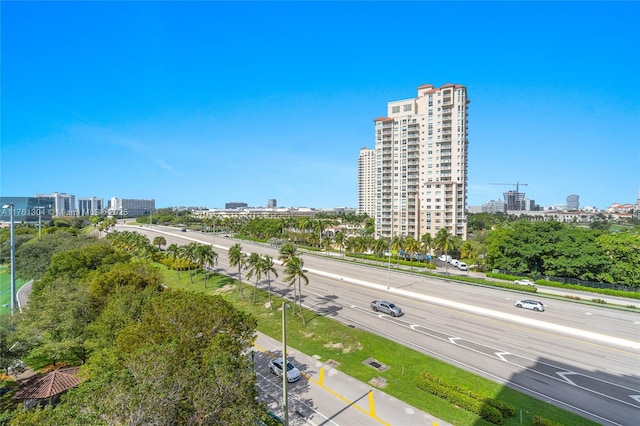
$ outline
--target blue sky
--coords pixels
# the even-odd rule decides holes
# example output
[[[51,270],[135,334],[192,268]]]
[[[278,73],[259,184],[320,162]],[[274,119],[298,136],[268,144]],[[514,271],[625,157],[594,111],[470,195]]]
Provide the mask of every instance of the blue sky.
[[[357,160],[360,147],[374,148],[373,118],[385,115],[387,102],[414,97],[420,84],[465,84],[470,99],[468,205],[480,205],[513,188],[490,183],[527,183],[520,189],[541,205],[564,203],[568,194],[579,194],[581,206],[607,207],[611,202],[634,203],[640,186],[640,2],[187,2],[0,2],[1,23],[1,147],[0,196],[26,196],[57,191],[87,197],[155,198],[157,207],[184,205],[218,208],[234,200],[261,207],[274,197],[280,206],[357,207]]]

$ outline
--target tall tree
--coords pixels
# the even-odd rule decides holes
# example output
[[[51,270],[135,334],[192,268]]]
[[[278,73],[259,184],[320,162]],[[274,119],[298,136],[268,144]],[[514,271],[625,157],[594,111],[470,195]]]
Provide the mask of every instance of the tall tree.
[[[399,263],[400,254],[404,252],[404,238],[401,236],[397,235],[392,238],[391,245],[391,249],[396,252],[396,255],[397,263]]]
[[[296,282],[298,287],[297,292],[297,297],[299,310],[304,325],[306,322],[302,308],[301,282],[304,281],[305,285],[309,284],[309,280],[305,273],[304,266],[304,260],[300,257],[294,256],[289,259],[285,265],[285,274],[284,279],[286,283],[294,286],[294,302],[296,298],[296,293],[295,288]]]
[[[153,240],[153,245],[158,247],[158,249],[160,249],[167,244],[167,243],[166,239],[162,236],[156,236]]]
[[[59,407],[79,407],[75,424],[95,424],[95,419],[100,419],[106,424],[155,424],[170,425],[181,424],[234,425],[247,424],[247,420],[260,416],[263,406],[257,399],[256,377],[247,353],[253,345],[256,323],[254,318],[237,310],[221,297],[183,291],[162,292],[144,303],[136,321],[127,321],[125,326],[118,329],[110,345],[104,347],[87,362],[85,380],[65,398]],[[100,317],[108,323],[110,318]],[[126,308],[129,304],[119,304]]]
[[[298,256],[299,252],[295,244],[289,242],[284,244],[280,249],[279,252],[278,260],[282,261],[283,266],[293,257]]]
[[[343,256],[343,252],[345,241],[345,236],[343,232],[339,231],[335,233],[334,240],[335,242],[338,246],[341,259]]]
[[[215,265],[217,261],[218,254],[214,251],[211,245],[198,244],[196,251],[196,257],[198,265],[203,272],[204,285],[206,289],[206,287],[209,275],[209,269]]]
[[[404,248],[405,256],[407,256],[407,254],[412,262],[413,262],[414,258],[414,254],[418,253],[420,250],[420,242],[416,240],[413,237],[409,236],[405,239]]]
[[[250,279],[255,276],[255,281],[253,297],[253,303],[255,303],[257,295],[258,283],[262,275],[262,264],[261,266],[262,259],[259,253],[251,253],[248,258],[245,267],[248,270],[247,275],[247,279]]]
[[[229,259],[229,263],[232,268],[237,266],[238,270],[238,288],[242,300],[243,298],[243,292],[241,280],[241,272],[245,265],[247,260],[247,256],[246,253],[242,252],[242,248],[240,244],[236,243],[229,249],[228,253]]]
[[[275,277],[278,277],[278,273],[274,266],[274,263],[272,257],[268,255],[263,255],[261,263],[262,272],[266,274],[267,278],[267,285],[268,291],[269,305],[273,310],[273,306],[271,296],[271,274],[275,275]]]
[[[443,252],[446,256],[453,248],[455,241],[453,237],[446,228],[441,228],[437,233],[435,239],[435,244],[437,248]],[[445,272],[448,272],[448,267],[449,263],[447,261],[445,264]]]
[[[431,250],[433,247],[434,241],[432,236],[428,233],[422,235],[420,240],[422,253],[426,256],[431,254]]]

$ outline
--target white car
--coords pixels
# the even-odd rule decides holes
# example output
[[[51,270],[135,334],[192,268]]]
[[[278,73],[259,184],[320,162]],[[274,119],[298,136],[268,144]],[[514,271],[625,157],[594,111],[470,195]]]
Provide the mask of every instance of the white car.
[[[539,312],[543,312],[545,310],[544,305],[540,302],[532,300],[517,300],[515,303],[515,307],[529,309]]]
[[[300,372],[291,362],[287,361],[287,382],[294,382],[300,379]],[[269,361],[269,368],[272,373],[276,375],[281,377],[283,368],[282,367],[283,363],[282,358],[277,358]]]
[[[527,279],[521,279],[513,281],[515,282],[513,283],[519,285],[535,286],[535,283]]]
[[[467,271],[468,269],[468,268],[467,264],[463,262],[459,262],[457,265],[457,268],[462,271]]]

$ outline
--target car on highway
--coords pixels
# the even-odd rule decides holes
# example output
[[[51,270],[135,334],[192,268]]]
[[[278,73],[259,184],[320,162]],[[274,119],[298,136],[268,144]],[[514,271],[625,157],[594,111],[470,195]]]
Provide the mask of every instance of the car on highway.
[[[402,309],[393,303],[393,302],[373,300],[370,306],[374,312],[381,312],[386,313],[394,317],[398,317],[403,315]]]
[[[533,300],[516,300],[515,305],[515,306],[519,308],[530,309],[532,310],[541,312],[545,310],[544,305],[540,302]]]
[[[187,232],[187,229],[185,228],[183,228],[179,231],[183,232]]]
[[[535,283],[527,279],[519,279],[514,281],[514,284],[518,285],[535,286]]]
[[[269,368],[272,373],[276,375],[281,377],[283,373],[283,361],[281,357],[269,360]],[[290,361],[287,361],[287,382],[294,382],[299,380],[301,375],[299,369],[293,365]]]

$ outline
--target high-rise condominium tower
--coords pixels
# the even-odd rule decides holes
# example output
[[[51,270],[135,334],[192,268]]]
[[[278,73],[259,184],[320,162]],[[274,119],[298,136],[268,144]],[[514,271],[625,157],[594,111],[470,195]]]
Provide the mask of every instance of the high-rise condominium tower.
[[[391,238],[395,236],[411,236],[418,240],[426,233],[435,236],[439,229],[446,228],[450,234],[466,239],[467,225],[466,221],[467,159],[467,111],[469,102],[465,86],[447,84],[439,88],[429,85],[418,86],[418,96],[414,98],[389,102],[387,116],[375,119],[376,183],[375,230],[376,237]],[[362,194],[359,199],[367,199]]]
[[[376,150],[367,148],[361,148],[358,160],[358,214],[366,214],[374,218],[376,213],[376,184],[377,180],[376,165]]]

